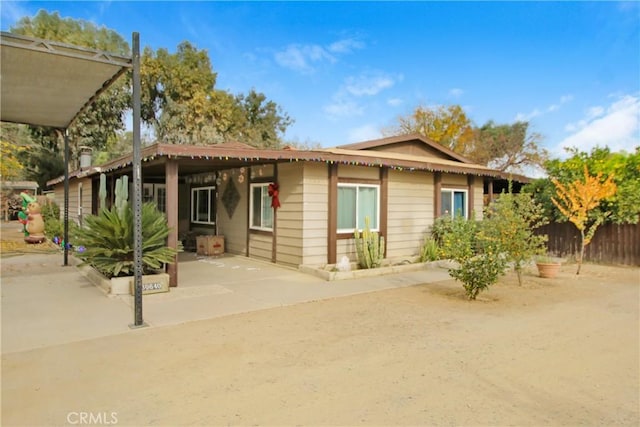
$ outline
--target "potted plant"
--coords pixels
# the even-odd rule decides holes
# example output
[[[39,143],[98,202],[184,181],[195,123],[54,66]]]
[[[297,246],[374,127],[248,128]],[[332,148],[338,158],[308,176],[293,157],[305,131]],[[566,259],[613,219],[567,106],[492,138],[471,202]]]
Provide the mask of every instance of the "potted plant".
[[[131,205],[127,202],[126,186],[126,182],[116,184],[116,204],[109,209],[101,209],[98,215],[85,216],[84,226],[76,231],[74,238],[76,246],[83,247],[83,251],[78,253],[78,257],[111,281],[109,292],[113,294],[129,293],[134,273],[134,214]],[[153,203],[144,203],[141,210],[142,236],[142,247],[143,289],[151,292],[168,291],[168,275],[161,270],[165,264],[174,262],[176,250],[165,245],[170,230],[164,215]],[[157,277],[144,277],[155,274]]]
[[[539,276],[543,278],[555,278],[559,271],[561,266],[561,262],[557,259],[546,256],[538,256],[535,261],[538,269]]]

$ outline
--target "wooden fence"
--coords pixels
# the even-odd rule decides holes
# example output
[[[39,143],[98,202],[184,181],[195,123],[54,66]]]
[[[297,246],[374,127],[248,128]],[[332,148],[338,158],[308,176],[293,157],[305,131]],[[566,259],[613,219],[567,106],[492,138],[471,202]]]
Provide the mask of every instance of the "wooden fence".
[[[585,249],[585,261],[608,264],[635,265],[640,265],[640,224],[606,224],[599,226],[590,244]],[[563,257],[571,256],[577,254],[580,248],[580,233],[571,222],[565,223],[551,223],[537,229],[536,233],[548,235],[548,251],[552,254]]]

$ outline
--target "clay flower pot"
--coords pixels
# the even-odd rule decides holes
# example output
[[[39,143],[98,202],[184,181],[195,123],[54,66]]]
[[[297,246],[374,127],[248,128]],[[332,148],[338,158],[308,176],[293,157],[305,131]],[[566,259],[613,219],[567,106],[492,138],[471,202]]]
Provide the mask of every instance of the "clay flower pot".
[[[536,263],[537,269],[538,267],[539,276],[543,278],[555,278],[560,269],[560,262],[548,261],[537,261]]]

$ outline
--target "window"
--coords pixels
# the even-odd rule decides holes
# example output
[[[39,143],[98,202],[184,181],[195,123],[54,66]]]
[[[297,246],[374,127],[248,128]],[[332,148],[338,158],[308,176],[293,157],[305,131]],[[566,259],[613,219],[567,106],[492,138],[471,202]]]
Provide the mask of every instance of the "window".
[[[468,218],[467,205],[467,190],[451,189],[443,189],[441,192],[441,210],[440,215],[445,216],[449,215],[453,218],[456,216],[461,216],[464,218]]]
[[[158,184],[144,183],[142,190],[142,202],[144,203],[151,202],[155,203],[159,211],[166,212],[166,184]]]
[[[273,225],[273,210],[271,206],[271,198],[268,193],[269,183],[250,184],[251,189],[250,202],[251,207],[250,214],[250,228],[259,230],[272,231]]]
[[[337,227],[339,233],[353,232],[356,228],[362,230],[365,226],[365,218],[368,217],[370,221],[369,226],[371,230],[378,230],[379,226],[379,185],[351,184],[338,184],[338,199],[337,204],[338,212]]]
[[[191,200],[191,222],[203,224],[215,224],[216,215],[215,202],[215,187],[201,187],[192,189]]]

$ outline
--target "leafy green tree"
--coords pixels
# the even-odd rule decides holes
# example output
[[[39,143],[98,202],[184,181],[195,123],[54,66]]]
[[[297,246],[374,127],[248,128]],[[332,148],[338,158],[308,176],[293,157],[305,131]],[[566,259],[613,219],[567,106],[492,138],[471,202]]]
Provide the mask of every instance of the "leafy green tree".
[[[521,172],[523,168],[533,166],[541,167],[548,158],[548,152],[539,146],[542,138],[540,134],[529,132],[529,122],[518,122],[511,124],[503,124],[499,125],[491,121],[478,128],[474,129],[473,143],[467,145],[466,156],[476,162],[502,171]]]
[[[215,89],[217,75],[212,70],[210,60],[206,51],[198,49],[189,42],[182,42],[173,54],[162,48],[155,52],[148,48],[144,51],[141,68],[143,106],[142,111],[142,118],[153,126],[157,137],[161,142],[180,144],[199,144],[208,145],[235,140],[259,147],[278,147],[283,133],[292,121],[275,102],[267,100],[264,94],[252,90],[246,95],[241,94],[234,97],[228,92]]]
[[[460,105],[451,105],[449,106],[439,106],[434,108],[423,106],[418,106],[410,115],[397,117],[397,124],[388,129],[383,130],[383,134],[389,136],[416,133],[423,135],[433,141],[438,143],[459,153],[464,153],[466,146],[472,135],[472,123]]]
[[[239,128],[236,135],[239,140],[248,144],[263,148],[278,148],[281,141],[281,136],[294,121],[274,102],[267,100],[265,95],[252,89],[247,95],[239,95],[235,98],[243,114],[244,120]]]
[[[440,106],[434,108],[419,106],[410,115],[398,117],[397,124],[382,131],[387,136],[418,133],[460,154],[476,163],[489,166],[502,171],[521,172],[523,168],[530,166],[541,166],[548,157],[548,153],[539,146],[542,138],[540,134],[530,132],[528,122],[518,122],[511,124],[496,124],[492,120],[480,127],[475,127],[461,106],[456,105]]]
[[[535,229],[547,223],[542,206],[536,203],[530,193],[503,193],[486,208],[479,239],[484,242],[493,242],[506,257],[507,261],[512,262],[517,275],[519,284],[522,285],[522,272],[524,265],[536,255],[542,255],[546,250],[547,235],[538,235],[534,233]]]
[[[569,157],[565,159],[555,158],[544,163],[549,178],[539,179],[524,187],[524,191],[532,193],[538,203],[542,204],[545,210],[545,214],[551,221],[562,222],[567,221],[567,217],[563,215],[553,203],[551,199],[556,196],[556,189],[551,180],[555,179],[564,184],[571,183],[584,177],[584,166],[592,173],[602,173],[603,179],[612,176],[618,190],[612,197],[602,201],[598,206],[588,213],[593,220],[606,212],[610,212],[604,222],[637,224],[640,220],[640,147],[636,147],[633,152],[612,152],[609,148],[595,147],[589,152],[580,151],[576,148],[568,149]]]
[[[155,52],[149,47],[145,48],[141,59],[142,105],[142,119],[151,124],[155,129],[157,138],[162,142],[180,144],[207,143],[204,139],[216,133],[213,121],[211,97],[216,80],[216,74],[212,70],[211,62],[206,51],[198,49],[186,40],[178,45],[176,53],[171,53],[165,48],[160,48]]]

